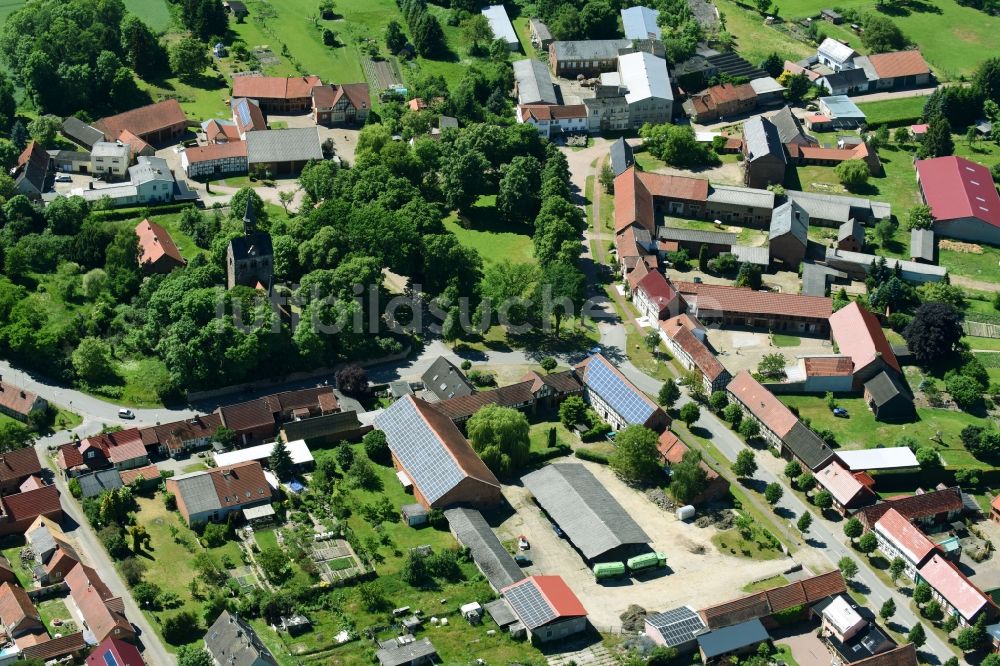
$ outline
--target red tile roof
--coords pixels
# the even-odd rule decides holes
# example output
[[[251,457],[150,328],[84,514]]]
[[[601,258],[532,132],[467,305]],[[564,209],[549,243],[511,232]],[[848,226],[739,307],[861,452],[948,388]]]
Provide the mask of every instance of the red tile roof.
[[[911,642],[907,644],[895,647],[891,650],[855,662],[850,666],[917,666],[918,662],[916,652],[916,648]]]
[[[26,591],[19,586],[4,582],[0,587],[0,621],[5,627],[17,630],[29,629],[31,625],[41,625],[39,614]],[[23,623],[28,623],[26,627],[19,627]]]
[[[432,406],[454,421],[470,417],[481,408],[488,405],[497,405],[505,407],[514,407],[533,403],[532,381],[526,380],[518,383],[486,391],[481,391],[467,395],[462,395],[433,403]]]
[[[952,563],[940,555],[935,555],[917,570],[919,575],[968,621],[974,620],[977,614],[990,603],[988,598]]]
[[[875,71],[881,79],[887,79],[900,77],[921,75],[930,73],[929,66],[923,58],[919,50],[908,50],[902,51],[869,55],[868,59]]]
[[[8,383],[0,381],[0,406],[15,413],[25,416],[27,416],[38,398],[36,394]]]
[[[168,231],[161,226],[145,219],[136,226],[135,230],[139,239],[140,253],[140,264],[144,266],[153,265],[165,257],[179,265],[183,265],[185,261]],[[223,146],[227,146],[230,144],[217,144]]]
[[[784,437],[798,421],[794,414],[769,391],[760,384],[747,370],[743,370],[727,385],[727,390],[780,439]]]
[[[865,486],[837,461],[834,461],[815,474],[815,479],[819,485],[829,491],[840,505],[847,506],[861,493],[865,491]]]
[[[542,105],[522,105],[520,108],[522,117],[526,119],[530,118],[537,121],[542,120],[548,121],[552,120],[578,118],[585,118],[588,116],[586,106],[582,105]]]
[[[97,434],[84,439],[80,443],[79,449],[81,453],[92,447],[99,449],[112,464],[116,464],[147,456],[139,428],[130,428],[125,430]]]
[[[651,271],[637,283],[637,289],[645,293],[648,299],[656,305],[660,314],[664,313],[669,307],[671,303],[679,295],[664,275],[658,271]]]
[[[827,377],[832,376],[848,376],[853,375],[854,363],[850,357],[844,356],[835,356],[831,357],[808,357],[804,358],[804,363],[806,375],[810,377],[819,376]]]
[[[242,431],[247,431],[260,428],[275,427],[274,414],[267,402],[262,398],[241,403],[220,407],[217,411],[222,420],[222,424],[238,433]]]
[[[155,480],[160,478],[160,471],[157,465],[151,464],[142,467],[121,471],[120,476],[124,485],[130,485],[138,479],[149,481]]]
[[[136,156],[150,148],[149,144],[128,130],[126,129],[121,131],[117,139],[119,141],[124,144],[129,146],[132,158]]]
[[[694,334],[685,320],[697,322],[687,315],[683,314],[660,323],[661,328],[669,338],[673,340],[680,348],[690,355],[693,361],[700,371],[712,382],[725,372],[725,368],[707,346]]]
[[[76,444],[70,443],[59,445],[57,459],[60,469],[67,470],[84,465],[84,460]]]
[[[56,659],[73,654],[81,652],[87,647],[82,632],[75,633],[58,637],[33,646],[22,648],[22,658],[27,659],[37,659],[45,661]]]
[[[615,222],[615,232],[619,233],[632,224],[638,224],[653,234],[655,230],[655,221],[652,197],[639,179],[635,168],[631,167],[615,178],[614,182],[615,202],[614,218]]]
[[[920,186],[936,222],[972,217],[977,218],[990,225],[1000,228],[1000,199],[989,171],[986,167],[961,157],[949,156],[916,161],[916,167]]]
[[[40,473],[41,467],[37,453],[33,447],[29,446],[20,449],[0,454],[0,483],[19,482],[29,476]]]
[[[214,119],[205,124],[205,133],[208,140],[213,143],[218,142],[220,138],[226,140],[222,142],[237,142],[241,140],[238,129],[234,124],[222,123]]]
[[[583,605],[569,587],[559,575],[535,575],[501,589],[501,594],[522,586],[531,586],[536,588],[550,608],[555,614],[557,619],[575,617],[585,617],[587,612]]]
[[[646,172],[637,172],[637,176],[651,196],[702,202],[707,201],[709,186],[708,179],[684,176]]]
[[[582,390],[582,386],[577,380],[571,370],[568,370],[559,372],[542,374],[534,371],[529,371],[522,379],[522,381],[532,380],[531,389],[532,393],[537,393],[542,387],[542,385],[547,385],[558,394],[568,394],[578,392]]]
[[[831,334],[841,353],[851,357],[856,372],[865,368],[880,357],[891,367],[900,373],[901,368],[886,338],[880,323],[875,315],[862,307],[855,301],[834,313],[830,317]]]
[[[221,417],[217,414],[200,415],[184,420],[143,428],[139,431],[145,446],[166,446],[178,449],[182,442],[212,437],[217,429],[222,425]]]
[[[241,76],[234,79],[232,96],[236,98],[271,99],[298,99],[310,97],[314,87],[323,85],[321,79],[317,76],[311,76],[281,77]]]
[[[772,315],[829,320],[832,313],[832,302],[830,298],[786,293],[759,291],[723,285],[699,284],[697,288],[697,304],[699,312],[703,310],[747,314]]]
[[[657,448],[664,461],[668,464],[676,464],[682,461],[683,457],[690,449],[672,432],[668,430],[662,433],[658,440]],[[718,473],[701,460],[700,467],[705,471],[707,480],[710,482],[719,477]]]
[[[266,130],[267,126],[264,114],[256,100],[241,98],[235,98],[231,100],[231,106],[234,111],[233,118],[240,135],[251,131]]]
[[[185,153],[189,164],[195,164],[222,159],[247,156],[247,147],[245,142],[238,140],[224,143],[216,143],[205,146],[201,146],[186,148]]]
[[[935,546],[924,534],[921,530],[910,523],[897,511],[890,509],[875,523],[874,530],[885,537],[905,554],[912,562],[919,564],[935,550]]]
[[[763,617],[801,605],[811,604],[834,595],[846,593],[846,582],[838,569],[829,572],[790,583],[786,585],[755,593],[699,611],[707,626],[713,630],[742,622],[748,620]]]
[[[238,506],[271,499],[271,490],[264,475],[263,469],[257,461],[248,462],[212,469],[207,472],[211,478],[220,502],[223,508]]]
[[[144,666],[145,663],[137,648],[131,644],[118,639],[109,637],[96,647],[86,660],[87,666],[106,666],[112,662],[107,659],[108,654],[113,655],[115,665],[120,666]]]
[[[4,496],[1,501],[4,509],[4,514],[9,522],[31,521],[40,516],[52,516],[61,513],[62,509],[58,489],[53,484],[35,490]]]
[[[135,635],[131,624],[123,614],[111,608],[108,604],[116,599],[98,575],[96,571],[82,564],[78,564],[66,575],[65,580],[70,589],[71,594],[90,630],[99,642],[110,636],[121,637],[129,637]]]
[[[103,132],[109,141],[113,141],[121,135],[122,131],[127,130],[139,137],[167,128],[187,123],[187,119],[177,100],[169,99],[163,101],[104,118],[94,123],[94,127]]]

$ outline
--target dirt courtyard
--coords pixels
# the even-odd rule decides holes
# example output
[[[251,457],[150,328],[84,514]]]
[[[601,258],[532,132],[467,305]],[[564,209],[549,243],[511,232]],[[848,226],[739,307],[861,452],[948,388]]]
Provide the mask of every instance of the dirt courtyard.
[[[517,512],[498,529],[501,540],[515,539],[520,534],[529,540],[532,565],[524,570],[528,574],[559,574],[577,595],[588,612],[591,623],[601,630],[620,627],[619,615],[634,603],[650,611],[663,611],[685,605],[697,609],[742,596],[741,588],[749,583],[782,573],[795,563],[789,558],[766,561],[754,561],[721,554],[710,541],[716,528],[701,528],[677,520],[674,515],[660,509],[638,492],[626,486],[605,466],[573,459],[554,461],[584,464],[653,540],[651,548],[666,553],[668,569],[640,578],[624,578],[610,583],[598,584],[589,568],[568,541],[555,536],[549,521],[534,502],[526,488],[519,486],[504,486],[504,495]]]
[[[811,355],[828,355],[834,353],[832,343],[827,339],[812,337],[799,337],[800,343],[796,346],[778,346],[772,343],[769,333],[733,330],[723,330],[709,327],[707,339],[718,353],[717,358],[733,376],[744,369],[754,371],[762,358],[767,354],[780,353],[786,358],[786,365],[795,365],[797,357]],[[795,336],[785,336],[781,339],[791,338]]]

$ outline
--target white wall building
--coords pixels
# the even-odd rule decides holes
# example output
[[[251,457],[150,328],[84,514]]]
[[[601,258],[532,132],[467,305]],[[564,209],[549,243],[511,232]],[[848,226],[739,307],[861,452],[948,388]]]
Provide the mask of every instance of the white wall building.
[[[91,150],[90,163],[90,170],[93,175],[100,176],[113,180],[124,178],[127,174],[130,162],[130,151],[129,146],[120,143],[100,141],[94,144]]]

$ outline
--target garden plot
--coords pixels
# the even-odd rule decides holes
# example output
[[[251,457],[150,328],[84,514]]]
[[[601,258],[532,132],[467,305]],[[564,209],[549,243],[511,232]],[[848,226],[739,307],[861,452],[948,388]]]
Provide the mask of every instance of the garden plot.
[[[332,584],[342,583],[364,573],[364,568],[351,547],[345,540],[336,539],[331,541],[321,542],[312,547],[310,556],[318,568],[321,578],[326,582]]]
[[[364,58],[362,62],[365,75],[371,85],[376,91],[381,92],[388,89],[402,86],[404,82],[396,64],[391,61],[375,61],[369,58]]]

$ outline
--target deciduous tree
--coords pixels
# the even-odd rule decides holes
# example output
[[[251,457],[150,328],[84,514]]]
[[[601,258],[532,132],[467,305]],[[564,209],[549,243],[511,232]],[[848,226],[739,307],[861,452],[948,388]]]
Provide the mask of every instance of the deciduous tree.
[[[631,425],[618,432],[615,438],[615,449],[609,460],[609,466],[624,480],[631,483],[653,483],[662,477],[659,453],[657,449],[657,436],[655,432],[641,425]]]
[[[530,449],[529,424],[525,415],[515,409],[496,405],[488,405],[478,410],[467,422],[467,429],[469,440],[472,446],[491,470],[500,475],[506,476],[519,471],[527,464]]]

